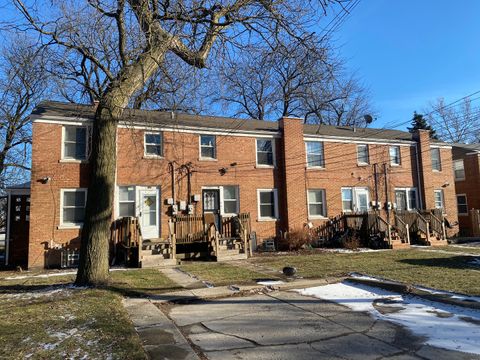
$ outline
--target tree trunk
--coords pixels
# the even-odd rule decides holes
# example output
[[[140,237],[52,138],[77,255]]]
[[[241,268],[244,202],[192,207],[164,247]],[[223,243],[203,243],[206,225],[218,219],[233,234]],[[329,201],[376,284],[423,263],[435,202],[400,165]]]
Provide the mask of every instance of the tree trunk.
[[[95,114],[92,136],[92,151],[90,155],[91,173],[87,196],[85,219],[82,231],[79,267],[75,283],[80,286],[91,285],[100,285],[107,281],[109,274],[109,242],[113,210],[116,166],[116,129],[125,109],[134,93],[142,88],[159,67],[168,48],[168,44],[164,44],[140,56],[135,63],[124,68],[119,75],[117,80],[113,82],[100,101]]]

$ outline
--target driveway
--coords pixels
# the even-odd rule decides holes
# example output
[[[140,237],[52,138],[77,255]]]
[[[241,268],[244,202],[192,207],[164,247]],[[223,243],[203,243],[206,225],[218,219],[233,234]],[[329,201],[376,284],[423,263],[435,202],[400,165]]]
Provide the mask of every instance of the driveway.
[[[169,316],[199,353],[212,360],[241,359],[273,359],[277,360],[290,359],[344,359],[387,359],[398,360],[421,359],[447,360],[456,359],[480,359],[479,356],[432,347],[424,344],[425,339],[415,335],[400,326],[381,320],[376,320],[367,313],[355,312],[344,306],[291,292],[277,291],[266,294],[259,294],[246,297],[234,297],[174,306],[169,309]]]

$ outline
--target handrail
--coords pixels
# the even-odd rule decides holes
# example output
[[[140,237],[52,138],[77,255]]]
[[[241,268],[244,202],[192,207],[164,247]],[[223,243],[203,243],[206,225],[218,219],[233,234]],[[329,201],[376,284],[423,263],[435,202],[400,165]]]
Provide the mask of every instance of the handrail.
[[[430,229],[429,222],[417,211],[417,223],[418,231],[419,231],[425,234],[426,238],[426,241],[429,242],[430,240]]]
[[[396,229],[397,229],[402,240],[406,242],[406,243],[410,243],[409,228],[408,224],[404,222],[401,218],[394,213],[394,217]]]
[[[444,227],[444,223],[436,216],[432,213],[430,216],[430,221],[432,233],[436,234],[440,239],[444,239],[444,231],[445,231]]]

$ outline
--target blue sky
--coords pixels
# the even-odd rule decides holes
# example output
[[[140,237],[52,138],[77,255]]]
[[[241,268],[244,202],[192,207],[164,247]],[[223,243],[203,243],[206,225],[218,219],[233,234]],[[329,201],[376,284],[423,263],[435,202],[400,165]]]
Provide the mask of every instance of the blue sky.
[[[472,0],[451,1],[447,0],[362,0],[335,35],[336,41],[341,56],[347,59],[347,64],[350,70],[354,71],[371,90],[372,102],[379,115],[375,127],[406,121],[411,118],[414,110],[420,112],[426,108],[430,102],[440,97],[444,97],[447,103],[474,92],[480,89],[480,1]]]

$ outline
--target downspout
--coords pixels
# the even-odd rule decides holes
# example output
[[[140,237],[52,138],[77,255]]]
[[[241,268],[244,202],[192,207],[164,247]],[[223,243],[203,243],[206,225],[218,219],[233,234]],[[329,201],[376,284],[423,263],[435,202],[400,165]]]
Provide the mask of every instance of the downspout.
[[[9,235],[10,231],[10,219],[11,199],[11,194],[12,193],[8,192],[7,203],[7,217],[6,228],[5,247],[5,265],[8,266],[9,254],[9,243],[10,239]]]
[[[421,179],[420,172],[419,159],[418,142],[415,144],[416,150],[415,156],[416,160],[417,175],[418,189],[418,197],[420,208],[421,209],[423,209],[423,198],[422,194],[423,194]]]

